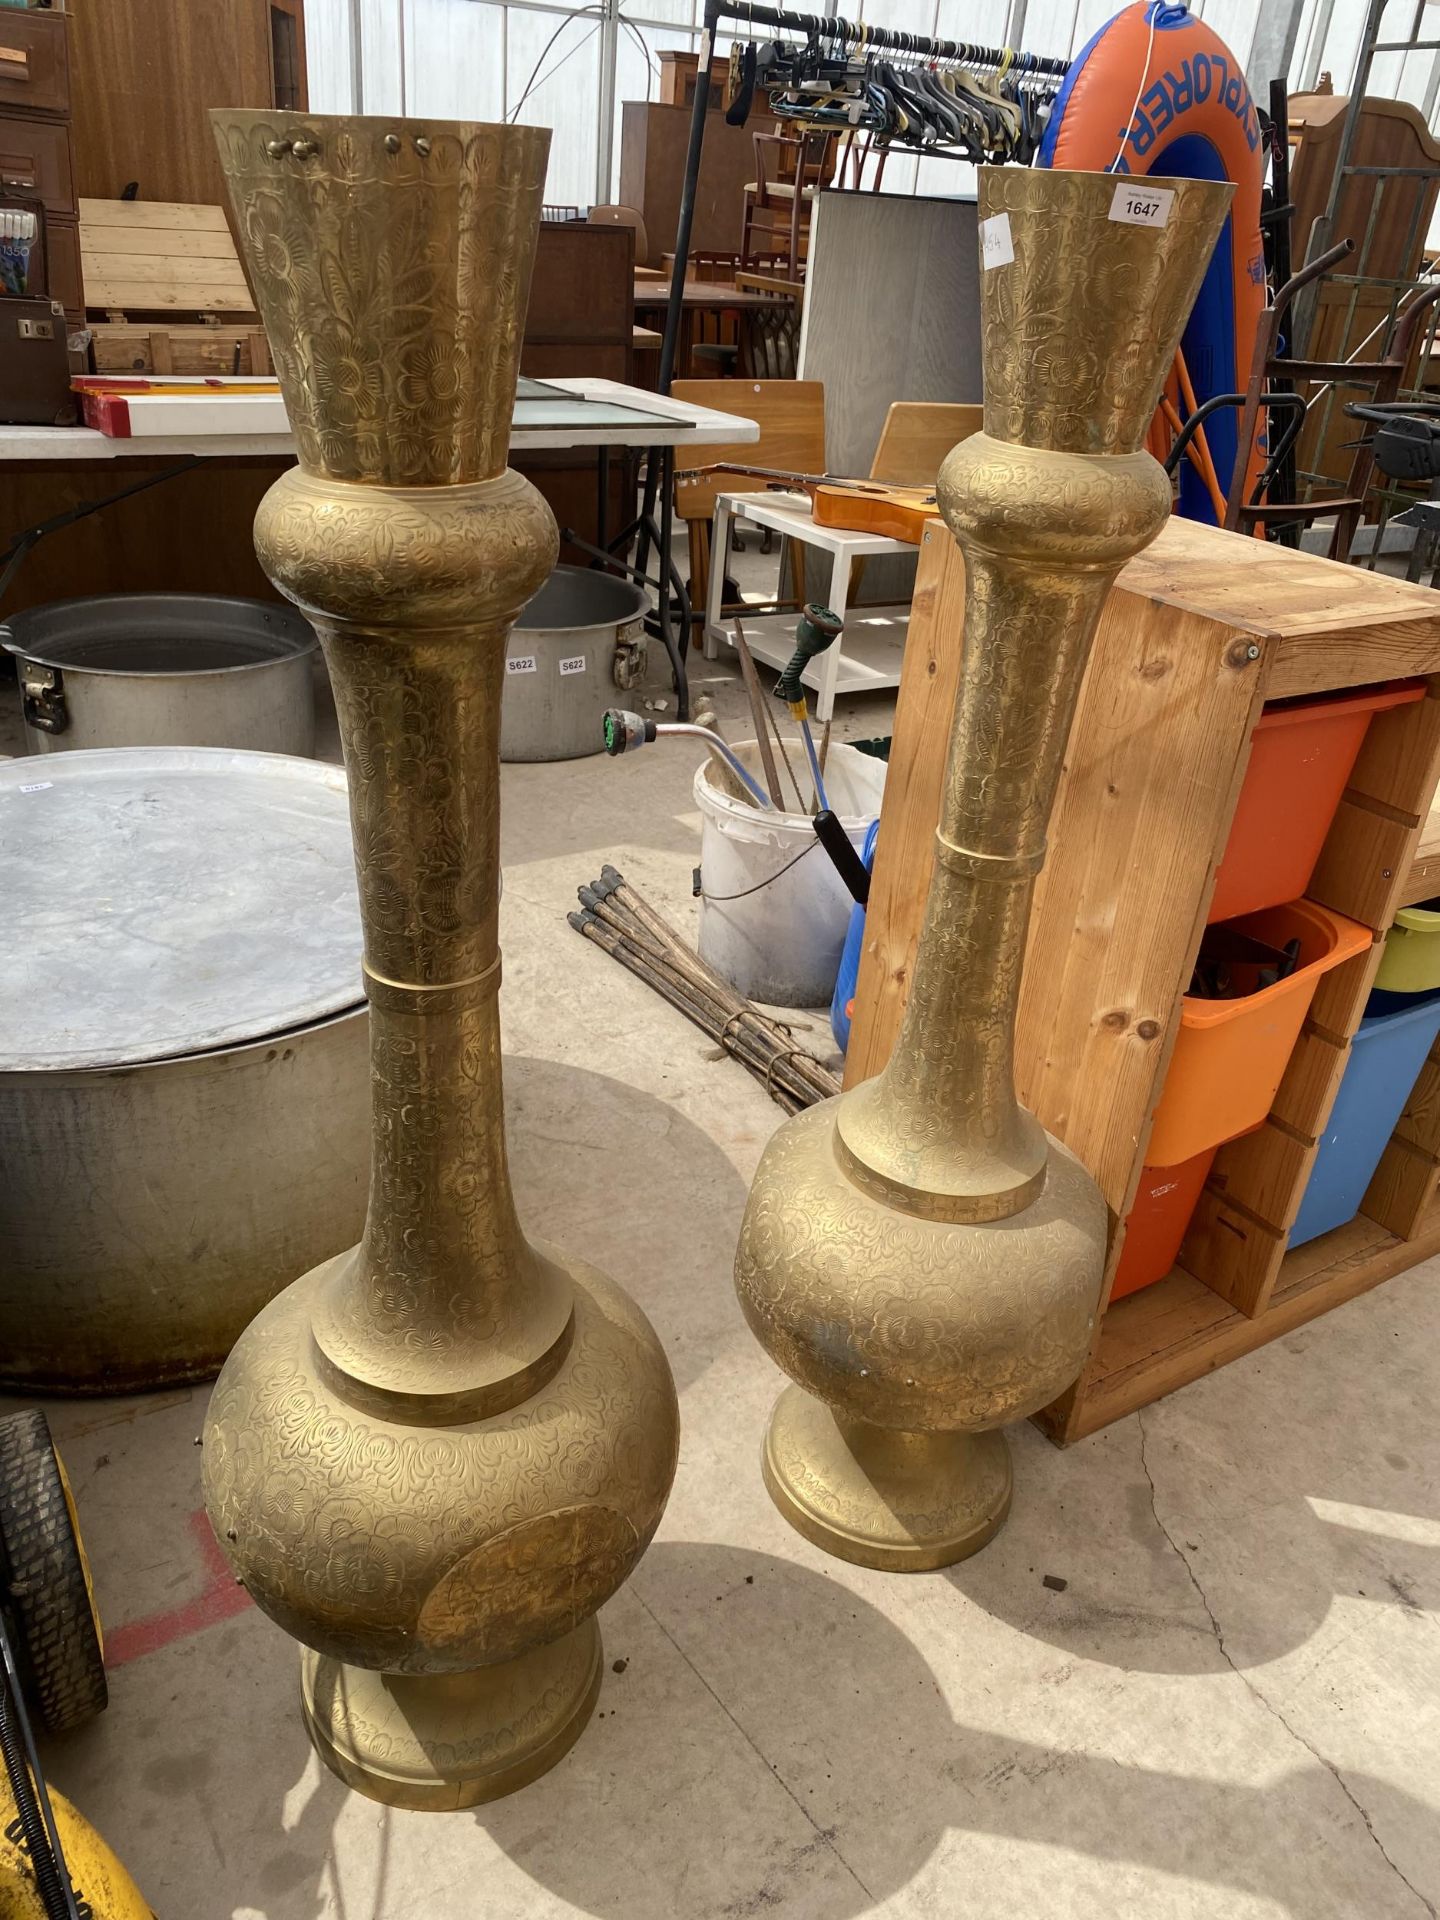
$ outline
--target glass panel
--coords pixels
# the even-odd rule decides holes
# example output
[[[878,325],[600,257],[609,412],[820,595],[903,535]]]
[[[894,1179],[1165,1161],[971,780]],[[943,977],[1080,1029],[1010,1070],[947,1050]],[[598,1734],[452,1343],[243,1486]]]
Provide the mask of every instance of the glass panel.
[[[468,0],[409,0],[405,15],[406,111],[414,115],[477,121],[500,121],[505,113],[504,78],[505,9]]]
[[[1073,51],[1078,51],[1089,37],[1089,33],[1077,34],[1079,7],[1076,0],[1029,0],[1020,42],[1022,49],[1067,60]],[[1101,10],[1097,25],[1117,9],[1110,7]]]
[[[936,0],[868,0],[864,10],[865,24],[875,27],[927,36],[935,34]],[[968,7],[963,10],[968,14]]]
[[[977,192],[976,167],[968,162],[934,156],[920,155],[917,164],[916,194],[927,197],[975,199]],[[888,170],[884,184],[890,185]]]
[[[1010,14],[1009,0],[938,0],[935,25],[929,29],[936,37],[999,46],[1005,44]]]
[[[1203,8],[1198,9],[1206,23],[1230,49],[1242,66],[1248,67],[1260,11],[1260,0],[1204,0]],[[1265,75],[1262,85],[1262,95],[1267,91],[1269,75]]]
[[[658,419],[670,427],[694,425],[693,419],[649,411],[611,401],[566,394],[561,390],[558,397],[517,395],[513,418],[514,428],[560,428],[592,431],[603,428],[643,428],[652,431]],[[600,444],[602,436],[597,433],[595,444]]]
[[[400,0],[360,0],[360,23],[362,58],[362,98],[355,109],[368,115],[403,114],[406,110],[404,95],[404,70]]]
[[[634,0],[633,4],[624,9],[625,15],[639,22],[653,21],[673,25],[692,25],[704,9],[696,0]],[[721,26],[722,35],[727,29],[727,23]]]
[[[352,82],[352,32],[349,0],[309,0],[304,13],[310,108],[313,112],[342,114],[355,112]]]
[[[599,111],[599,20],[593,15],[560,16],[511,8],[506,10],[506,117],[519,123],[552,127],[553,133],[545,193],[545,202],[587,208],[596,200]]]

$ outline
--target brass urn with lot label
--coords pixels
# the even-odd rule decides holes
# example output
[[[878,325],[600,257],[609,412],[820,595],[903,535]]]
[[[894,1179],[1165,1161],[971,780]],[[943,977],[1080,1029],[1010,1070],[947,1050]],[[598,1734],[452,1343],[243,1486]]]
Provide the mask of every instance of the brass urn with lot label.
[[[904,1019],[892,1060],[878,1077],[790,1118],[761,1158],[744,1217],[735,1271],[739,1300],[757,1338],[795,1383],[779,1398],[764,1442],[764,1478],[777,1505],[797,1530],[837,1556],[871,1567],[915,1571],[946,1565],[980,1549],[1004,1522],[1012,1492],[1004,1424],[1045,1406],[1077,1376],[1089,1352],[1106,1251],[1107,1209],[1091,1176],[1015,1099],[1013,1028],[1032,895],[1076,700],[1098,616],[1120,566],[1153,540],[1171,509],[1170,483],[1142,443],[1234,190],[1227,182],[1147,180],[1142,201],[1115,175],[984,167],[979,174],[985,429],[953,449],[938,477],[938,505],[965,558],[966,592],[962,660],[928,901]]]

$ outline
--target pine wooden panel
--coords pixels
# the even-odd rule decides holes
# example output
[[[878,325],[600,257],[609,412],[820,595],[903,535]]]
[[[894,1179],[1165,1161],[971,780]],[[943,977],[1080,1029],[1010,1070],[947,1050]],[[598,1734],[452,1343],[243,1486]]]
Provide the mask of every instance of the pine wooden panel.
[[[1421,827],[1410,870],[1399,896],[1399,905],[1417,904],[1440,895],[1440,808],[1433,805]]]
[[[1271,1109],[1271,1118],[1309,1140],[1318,1139],[1324,1128],[1349,1056],[1349,1047],[1307,1022],[1291,1055]]]
[[[1222,1148],[1214,1164],[1208,1185],[1216,1195],[1278,1233],[1285,1234],[1292,1222],[1316,1147],[1316,1139],[1298,1138],[1269,1119],[1259,1128]],[[1190,1271],[1216,1284],[1205,1270],[1186,1261]],[[1334,1084],[1338,1085],[1339,1067],[1344,1055],[1335,1055]],[[1333,1095],[1333,1088],[1327,1092],[1327,1102]]]
[[[1437,752],[1440,748],[1440,693],[1435,680],[1428,682],[1425,699],[1373,714],[1348,782],[1348,792],[1394,810],[1410,824],[1418,825],[1427,820],[1436,785]]]
[[[1384,610],[1371,615],[1356,611],[1348,629],[1344,623],[1348,611],[1342,599],[1332,611],[1330,630],[1325,632],[1319,619],[1309,631],[1281,641],[1277,648],[1268,685],[1270,698],[1280,698],[1426,674],[1433,668],[1436,651],[1437,615],[1430,607]],[[1364,579],[1384,579],[1347,565],[1339,569],[1343,574]],[[1418,587],[1410,590],[1430,596],[1432,590]],[[1402,588],[1408,583],[1385,582]]]
[[[80,240],[87,305],[95,309],[135,312],[218,312],[253,315],[254,303],[233,239],[218,206],[88,200],[81,201]]]
[[[1411,884],[1413,865],[1440,773],[1440,703],[1433,680],[1425,699],[1374,715],[1308,889],[1314,898],[1384,933]]]
[[[96,371],[102,373],[145,371],[161,373],[262,374],[272,371],[268,347],[257,318],[252,324],[178,325],[159,323],[140,324],[93,322],[92,331]]]
[[[1397,892],[1410,870],[1419,827],[1374,811],[1370,806],[1347,793],[1340,806],[1309,885],[1309,896],[1380,933],[1386,930],[1392,922]]]
[[[194,281],[174,287],[157,286],[152,282],[121,280],[94,282],[87,278],[85,282],[87,309],[121,313],[191,314],[213,312],[229,316],[251,312],[248,294],[231,285]]]
[[[1203,1285],[1223,1304],[1249,1318],[1261,1317],[1261,1303],[1269,1301],[1285,1251],[1285,1235],[1229,1203],[1213,1189],[1207,1188],[1198,1202],[1181,1245],[1176,1267],[1197,1285]]]
[[[122,234],[154,231],[222,234],[229,237],[228,225],[222,206],[213,204],[136,200],[103,199],[83,196],[78,201],[79,218],[86,224],[97,229],[106,229],[106,243]],[[234,251],[234,242],[231,238],[229,250]]]
[[[183,258],[190,260],[235,261],[236,243],[222,220],[218,229],[200,226],[191,229],[139,226],[129,227],[101,225],[87,219],[82,227],[82,248],[87,259],[99,255],[111,260],[122,260],[129,256],[166,258],[183,248]]]
[[[1432,1156],[1440,1153],[1440,1042],[1437,1042],[1416,1081],[1396,1129],[1396,1134]]]
[[[1432,590],[1241,535],[1231,535],[1176,517],[1146,552],[1130,563],[1122,577],[1125,586],[1176,606],[1207,614],[1262,643],[1273,638],[1266,690],[1268,699],[1433,672],[1440,613]]]
[[[1178,1269],[1164,1280],[1117,1303],[1106,1316],[1099,1347],[1078,1389],[1036,1419],[1061,1444],[1077,1440],[1336,1308],[1440,1250],[1440,1220],[1431,1209],[1413,1242],[1405,1243],[1364,1216],[1284,1256],[1268,1312],[1256,1319],[1234,1310],[1191,1275]]]
[[[1306,1026],[1337,1042],[1347,1042],[1354,1034],[1383,955],[1383,942],[1377,939],[1370,948],[1321,976],[1310,1006]]]
[[[1362,1202],[1361,1212],[1403,1240],[1412,1239],[1419,1223],[1430,1209],[1440,1182],[1440,1167],[1433,1158],[1396,1137],[1387,1146]]]
[[[1113,594],[1100,624],[1059,788],[1049,841],[1064,854],[1048,861],[1037,886],[1017,1026],[1017,1085],[1021,1098],[1091,1169],[1112,1209],[1122,1213],[1145,1145],[1179,1020],[1180,998],[1194,962],[1219,854],[1223,848],[1260,699],[1259,674],[1230,629],[1198,615],[1163,609],[1129,591]]]
[[[855,1085],[881,1070],[890,1056],[902,1016],[933,868],[934,838],[961,658],[964,568],[958,548],[944,526],[928,527],[923,535],[906,644],[845,1069],[845,1086]]]

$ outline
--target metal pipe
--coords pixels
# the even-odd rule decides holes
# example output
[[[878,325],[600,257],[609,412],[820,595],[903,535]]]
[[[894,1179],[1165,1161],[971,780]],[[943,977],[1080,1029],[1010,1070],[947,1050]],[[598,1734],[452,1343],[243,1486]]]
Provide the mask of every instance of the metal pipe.
[[[721,735],[709,728],[690,722],[657,723],[631,711],[613,708],[604,714],[604,751],[612,758],[654,742],[659,735],[690,735],[704,740],[709,748],[721,758],[749,792],[759,807],[768,811],[778,810]]]

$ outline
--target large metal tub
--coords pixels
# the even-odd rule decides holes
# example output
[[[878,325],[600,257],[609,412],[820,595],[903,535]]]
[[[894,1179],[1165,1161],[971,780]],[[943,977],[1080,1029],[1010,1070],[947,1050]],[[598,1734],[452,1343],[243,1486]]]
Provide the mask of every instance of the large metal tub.
[[[310,761],[225,751],[139,749],[0,763],[0,957],[7,985],[0,1003],[0,1383],[28,1390],[113,1393],[213,1374],[241,1329],[280,1287],[360,1238],[368,1183],[368,1029],[360,982],[360,933],[343,771]]]
[[[108,595],[49,603],[14,614],[0,628],[0,643],[16,657],[25,717],[27,751],[33,754],[79,749],[157,745],[224,747],[306,756],[313,754],[315,734],[313,674],[318,642],[308,623],[287,605],[244,598],[170,593]]]
[[[501,758],[505,762],[548,761],[585,757],[603,750],[603,712],[616,704],[616,690],[628,690],[639,684],[644,674],[646,594],[634,584],[607,572],[559,565],[521,613],[509,638],[502,703]]]

